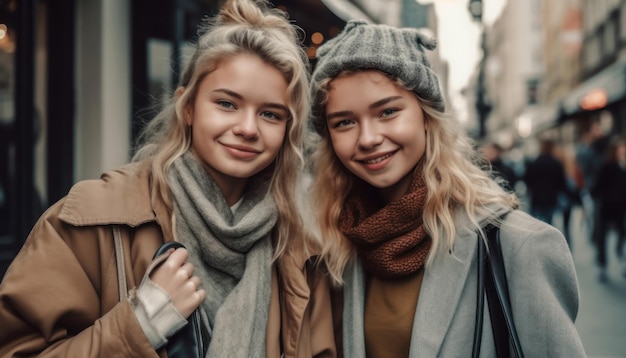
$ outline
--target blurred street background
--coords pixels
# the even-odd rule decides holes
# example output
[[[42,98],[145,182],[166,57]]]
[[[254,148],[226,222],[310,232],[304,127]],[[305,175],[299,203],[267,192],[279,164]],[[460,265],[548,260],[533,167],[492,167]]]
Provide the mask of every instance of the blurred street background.
[[[518,194],[527,212],[558,227],[569,240],[580,282],[581,304],[577,325],[589,357],[626,357],[626,252],[620,257],[626,201],[626,37],[626,0],[269,0],[287,13],[301,29],[303,45],[314,68],[317,47],[335,36],[350,19],[417,28],[438,39],[438,49],[427,54],[433,69],[437,72],[448,101],[448,107],[496,171],[506,189]],[[131,158],[141,130],[176,86],[203,17],[214,14],[226,0],[0,0],[0,278],[18,251],[39,215],[49,206],[64,196],[76,181],[99,177],[102,172],[124,165]]]
[[[626,279],[622,275],[623,269],[615,255],[611,255],[607,282],[602,283],[597,280],[597,268],[595,264],[595,249],[587,236],[581,234],[585,231],[584,224],[584,214],[580,208],[573,211],[572,229],[578,227],[573,233],[573,240],[572,251],[579,281],[581,300],[578,319],[576,325],[589,358],[612,357],[626,357],[626,340],[624,334],[626,327]],[[613,246],[617,238],[612,234],[611,245]],[[560,218],[556,216],[557,226],[560,226]]]

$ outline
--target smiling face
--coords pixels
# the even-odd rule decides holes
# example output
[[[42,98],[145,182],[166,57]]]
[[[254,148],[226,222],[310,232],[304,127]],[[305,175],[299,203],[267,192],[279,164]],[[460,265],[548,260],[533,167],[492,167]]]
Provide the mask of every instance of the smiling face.
[[[337,157],[350,172],[381,191],[382,197],[388,201],[394,200],[405,194],[411,181],[412,171],[426,151],[426,126],[423,112],[418,101],[413,92],[406,90],[378,71],[365,71],[339,76],[330,83],[326,108],[327,125],[331,142]]]
[[[186,119],[187,124],[191,126],[191,149],[220,188],[229,202],[238,200],[248,179],[269,166],[277,156],[282,146],[289,118],[287,83],[281,72],[254,55],[238,55],[220,62],[216,70],[207,75],[199,84],[192,111]]]

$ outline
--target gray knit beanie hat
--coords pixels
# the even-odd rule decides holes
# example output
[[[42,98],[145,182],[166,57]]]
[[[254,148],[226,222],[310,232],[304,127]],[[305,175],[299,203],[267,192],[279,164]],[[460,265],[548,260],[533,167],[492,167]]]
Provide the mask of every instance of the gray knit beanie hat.
[[[401,80],[419,96],[435,104],[434,108],[444,113],[445,109],[445,101],[439,83],[437,75],[432,70],[424,52],[424,48],[431,50],[436,49],[436,40],[428,37],[415,28],[400,28],[379,24],[369,24],[361,20],[350,20],[341,33],[318,48],[317,53],[317,63],[312,76],[311,92],[312,98],[312,124],[319,135],[326,136],[326,128],[323,101],[325,95],[320,86],[323,81],[329,78],[333,78],[345,70],[377,69]]]

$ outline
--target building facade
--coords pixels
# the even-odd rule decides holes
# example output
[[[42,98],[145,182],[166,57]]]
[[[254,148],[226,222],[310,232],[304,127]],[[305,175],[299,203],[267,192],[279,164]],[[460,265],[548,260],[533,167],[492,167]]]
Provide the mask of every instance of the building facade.
[[[541,19],[541,5],[543,0],[531,0],[527,1],[508,1],[499,17],[490,28],[486,28],[486,37],[484,73],[487,96],[491,109],[486,126],[489,140],[497,142],[505,148],[509,148],[529,137],[534,126],[540,125],[552,109],[542,101],[543,79],[545,74],[543,44],[543,25]]]
[[[626,0],[609,0],[603,1],[581,0],[580,7],[582,22],[582,44],[580,57],[580,69],[577,84],[564,94],[561,101],[561,111],[560,122],[564,126],[574,127],[578,134],[587,130],[591,123],[599,122],[607,134],[626,135]]]

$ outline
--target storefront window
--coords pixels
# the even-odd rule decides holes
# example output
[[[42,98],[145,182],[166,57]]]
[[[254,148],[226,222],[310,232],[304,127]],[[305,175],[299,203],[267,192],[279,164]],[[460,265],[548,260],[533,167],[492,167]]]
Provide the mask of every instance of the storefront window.
[[[17,175],[16,163],[15,96],[15,61],[16,39],[16,1],[0,1],[0,279],[12,257],[15,238],[17,216],[16,195],[15,191]]]
[[[31,0],[0,0],[0,278],[28,235],[37,217],[42,213],[46,192],[46,157],[45,138],[47,110],[46,105],[46,87],[47,39],[45,31],[47,20],[47,10],[43,1]]]
[[[14,230],[15,212],[12,208],[14,193],[13,189],[16,178],[15,147],[15,70],[14,66],[15,62],[16,33],[15,22],[15,1],[0,1],[0,245],[8,243],[13,239],[10,235]]]

